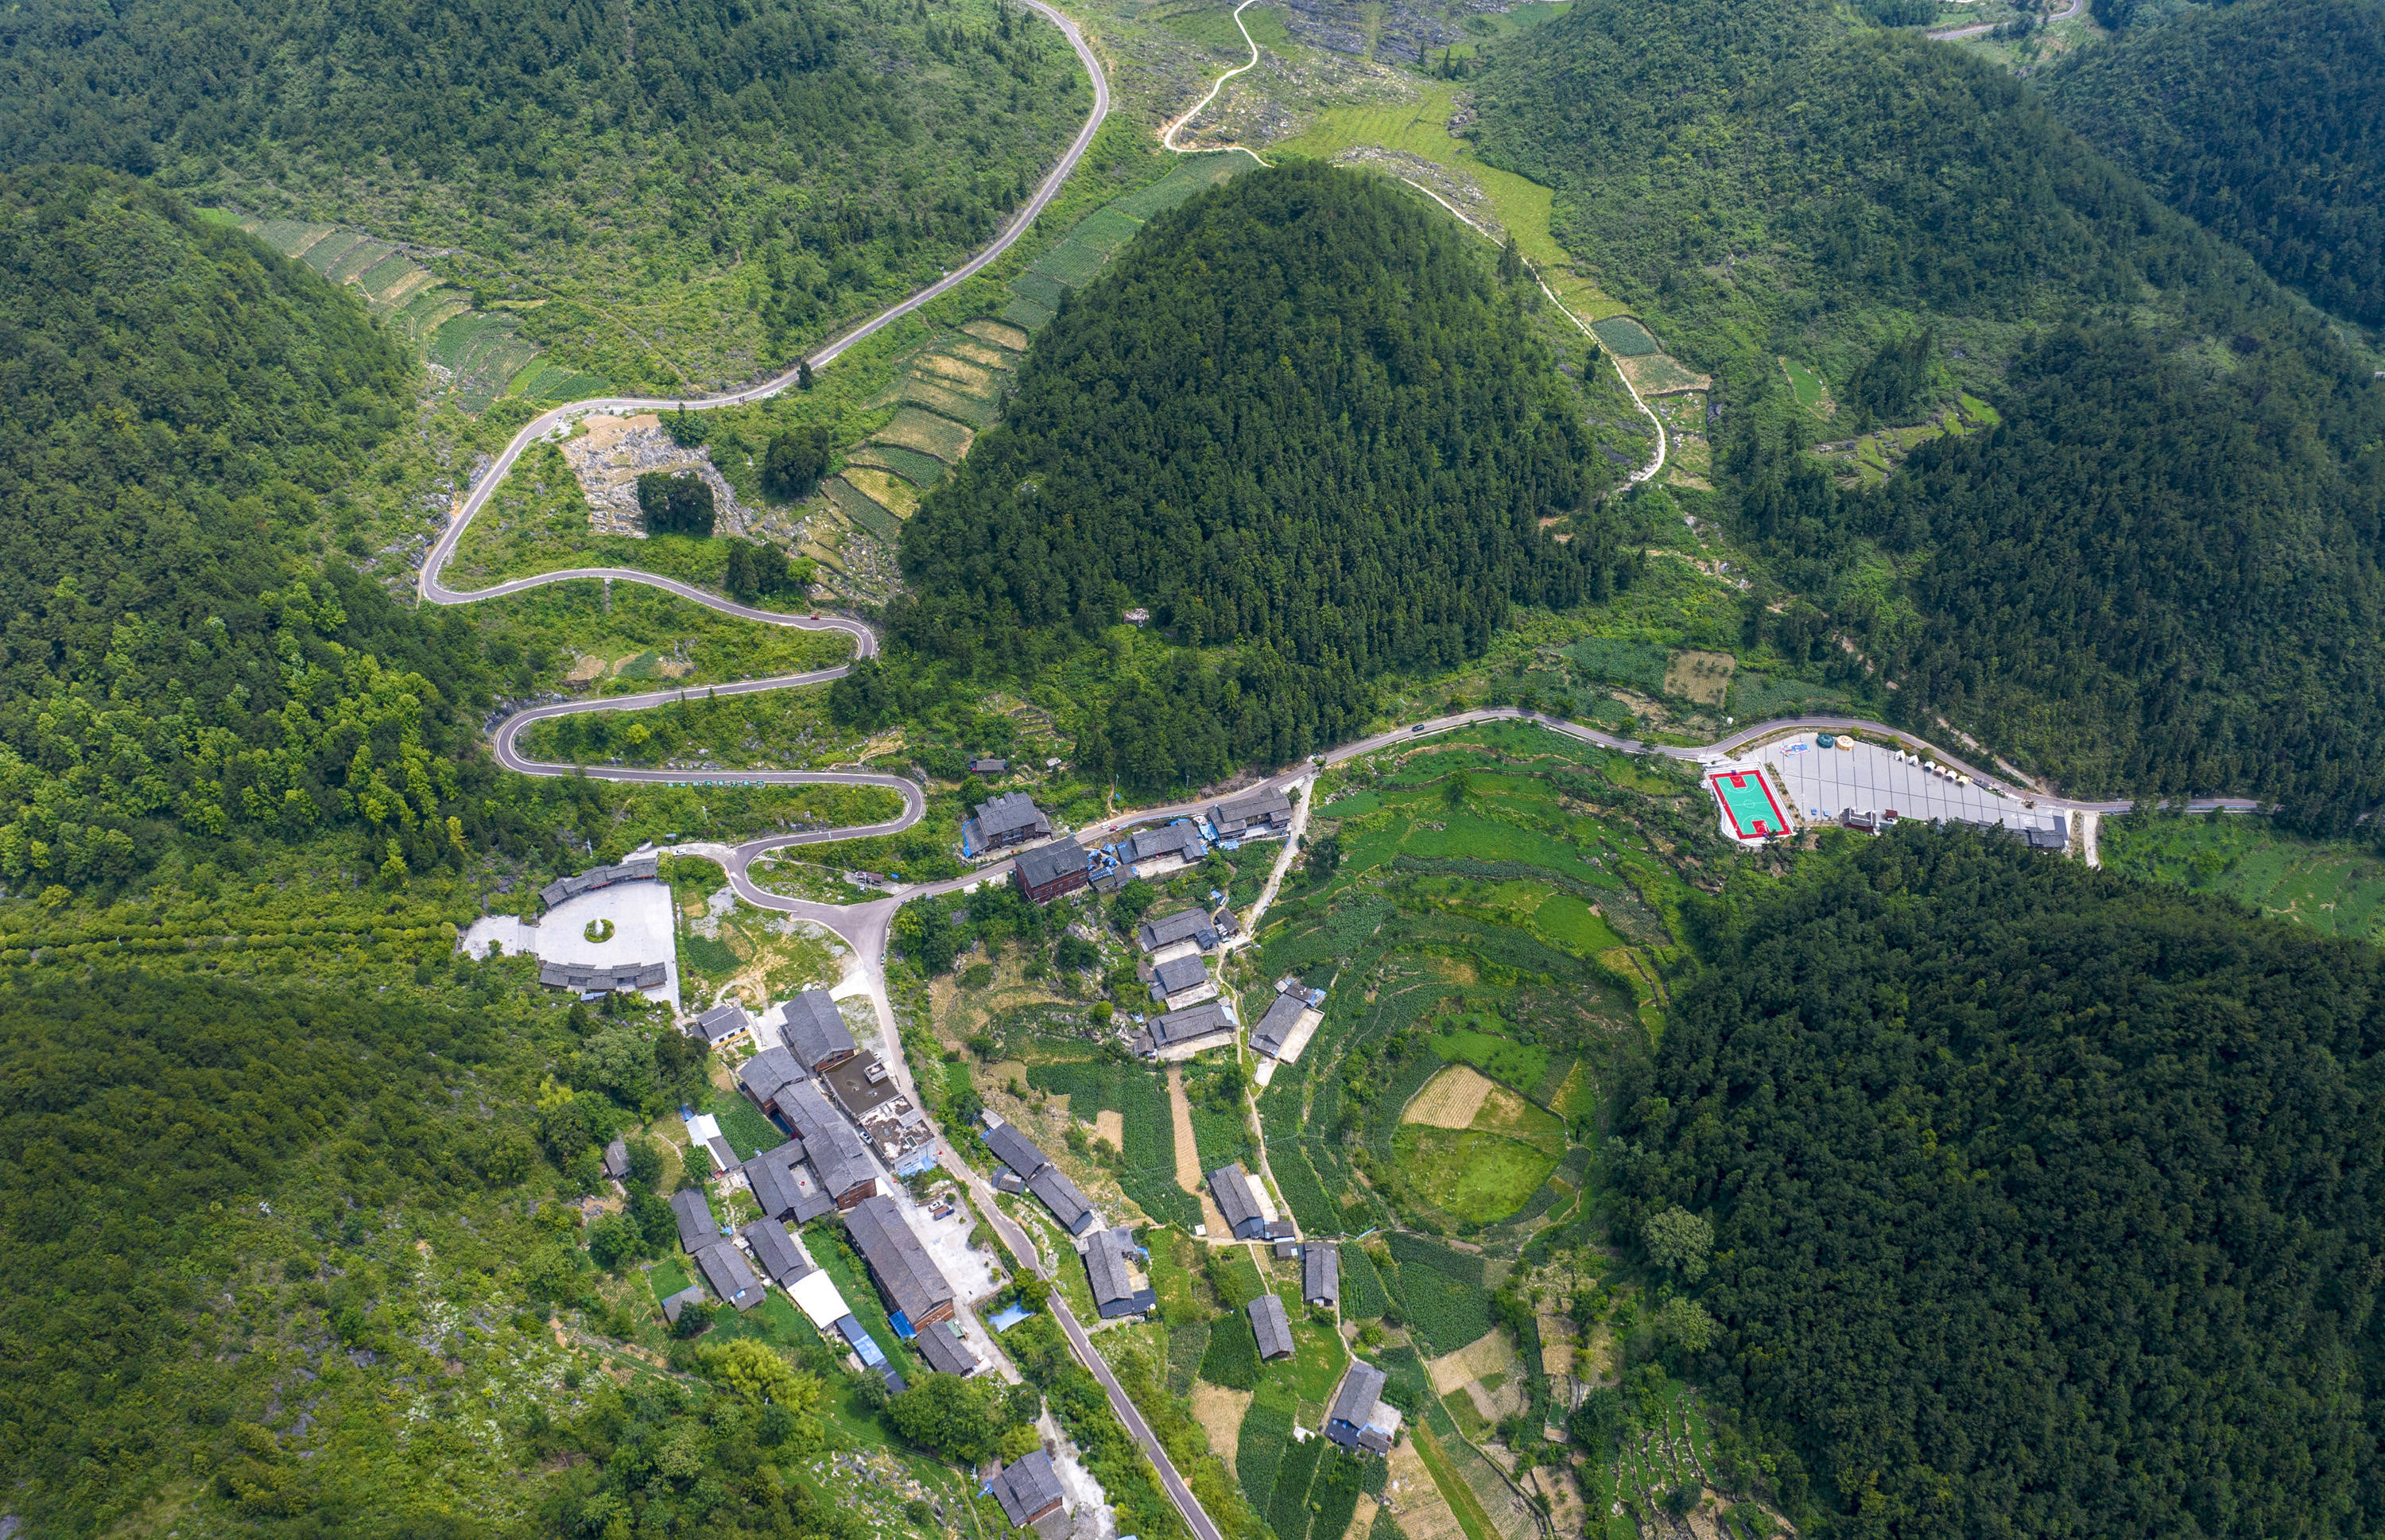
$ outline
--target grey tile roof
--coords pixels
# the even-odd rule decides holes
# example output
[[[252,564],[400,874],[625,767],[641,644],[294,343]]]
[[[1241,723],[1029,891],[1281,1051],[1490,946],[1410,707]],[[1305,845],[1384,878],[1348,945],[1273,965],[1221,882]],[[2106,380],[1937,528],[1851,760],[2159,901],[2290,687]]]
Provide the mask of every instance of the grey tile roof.
[[[1014,862],[1020,891],[1043,887],[1071,873],[1083,876],[1087,858],[1083,849],[1073,841],[1061,841],[1021,853]]]
[[[1049,818],[1026,792],[1012,792],[994,796],[976,807],[972,820],[977,833],[973,847],[981,850],[1048,834],[1052,831]]]
[[[1137,1283],[1135,1261],[1139,1254],[1130,1227],[1122,1226],[1094,1233],[1083,1255],[1092,1291],[1099,1314],[1105,1319],[1148,1311],[1155,1308],[1155,1291],[1146,1283]]]
[[[755,1261],[771,1280],[785,1287],[791,1287],[816,1269],[799,1242],[778,1219],[768,1218],[747,1224],[741,1232],[752,1248]]]
[[[689,1287],[664,1299],[662,1306],[668,1322],[675,1325],[688,1305],[706,1303],[706,1289],[700,1284],[691,1284]]]
[[[658,873],[658,853],[648,853],[632,857],[618,864],[595,867],[576,875],[564,877],[541,888],[541,899],[550,909],[571,896],[624,882],[656,879]]]
[[[732,1001],[717,1006],[700,1015],[694,1020],[695,1035],[708,1045],[715,1045],[728,1038],[751,1031],[752,1021],[742,1007]]]
[[[780,1109],[803,1141],[807,1159],[822,1188],[830,1197],[840,1199],[863,1183],[874,1181],[878,1171],[855,1128],[840,1113],[831,1108],[815,1082],[805,1082],[788,1088],[780,1097]]]
[[[1328,1414],[1326,1432],[1338,1442],[1348,1446],[1358,1442],[1358,1434],[1375,1421],[1375,1414],[1387,1377],[1383,1371],[1354,1358]]]
[[[952,1334],[948,1323],[933,1323],[918,1331],[914,1346],[933,1371],[966,1377],[976,1372],[981,1366],[974,1355]]]
[[[1232,1031],[1234,1022],[1222,1002],[1211,1000],[1157,1016],[1146,1024],[1155,1047],[1168,1047]]]
[[[1195,955],[1174,958],[1159,964],[1154,970],[1153,992],[1155,997],[1170,996],[1198,989],[1209,981],[1204,959]]]
[[[742,1312],[761,1304],[765,1292],[741,1250],[723,1239],[695,1254],[698,1263],[716,1294]]]
[[[1237,1162],[1208,1171],[1207,1179],[1214,1198],[1230,1231],[1239,1238],[1251,1238],[1263,1233],[1267,1224],[1251,1191],[1248,1174],[1241,1163]]]
[[[855,1051],[855,1044],[837,1007],[825,989],[809,989],[786,1003],[782,1014],[782,1033],[787,1045],[799,1063],[813,1070]]]
[[[746,1061],[739,1070],[740,1083],[750,1096],[766,1109],[784,1086],[809,1078],[808,1071],[787,1048],[775,1046],[761,1051]]]
[[[1133,835],[1127,846],[1126,857],[1130,861],[1146,861],[1168,856],[1180,856],[1189,863],[1200,861],[1205,852],[1205,842],[1196,823],[1188,819],[1159,828],[1142,830]]]
[[[1280,1298],[1272,1293],[1265,1293],[1251,1300],[1245,1308],[1263,1360],[1291,1355],[1295,1349],[1287,1311]]]
[[[616,1137],[606,1146],[603,1160],[603,1169],[606,1175],[618,1180],[627,1177],[630,1164],[625,1141]]]
[[[1288,827],[1291,820],[1291,804],[1287,793],[1280,788],[1261,788],[1242,796],[1219,803],[1211,809],[1211,820],[1221,837],[1235,838],[1255,826],[1277,832]]]
[[[1080,1234],[1096,1218],[1093,1208],[1070,1178],[1056,1166],[1048,1165],[1027,1182],[1028,1190],[1039,1198],[1071,1234]]]
[[[694,1253],[718,1241],[719,1231],[705,1193],[699,1189],[683,1189],[671,1195],[669,1202],[677,1220],[680,1242],[686,1252]]]
[[[984,1140],[993,1155],[1023,1181],[1033,1176],[1050,1163],[1048,1157],[1013,1125],[1005,1121],[987,1130]]]
[[[1310,1240],[1303,1247],[1303,1299],[1311,1304],[1330,1306],[1338,1303],[1339,1290],[1338,1247],[1332,1244]]]
[[[1308,1006],[1305,994],[1280,993],[1274,996],[1267,1011],[1252,1030],[1251,1044],[1254,1050],[1275,1057],[1288,1040]]]
[[[1015,1528],[1023,1526],[1063,1503],[1063,1492],[1048,1454],[1038,1447],[998,1473],[990,1486],[993,1493]]]
[[[668,982],[667,965],[661,962],[601,966],[549,962],[542,965],[539,977],[542,985],[569,989],[581,993],[658,988]]]
[[[1205,949],[1215,946],[1217,939],[1213,921],[1199,908],[1190,908],[1143,924],[1138,930],[1138,944],[1144,952],[1150,953],[1188,939],[1196,939]]]
[[[891,1197],[875,1195],[863,1200],[846,1214],[846,1226],[856,1251],[868,1264],[896,1310],[902,1312],[918,1331],[937,1308],[950,1306],[955,1297],[954,1287],[941,1273]]]

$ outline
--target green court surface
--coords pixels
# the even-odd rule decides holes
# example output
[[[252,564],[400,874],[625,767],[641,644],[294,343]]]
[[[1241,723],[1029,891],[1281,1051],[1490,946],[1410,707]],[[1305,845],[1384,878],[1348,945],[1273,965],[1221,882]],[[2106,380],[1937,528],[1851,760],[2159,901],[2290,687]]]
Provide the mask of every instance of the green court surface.
[[[1709,776],[1709,784],[1721,803],[1735,837],[1752,840],[1788,832],[1790,824],[1780,809],[1780,804],[1760,770],[1748,770],[1717,772]]]

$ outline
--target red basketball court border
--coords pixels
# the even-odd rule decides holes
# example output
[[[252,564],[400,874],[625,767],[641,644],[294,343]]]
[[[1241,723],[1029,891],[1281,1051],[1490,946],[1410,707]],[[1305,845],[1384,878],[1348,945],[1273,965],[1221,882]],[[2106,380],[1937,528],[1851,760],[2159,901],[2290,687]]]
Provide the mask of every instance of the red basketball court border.
[[[1792,833],[1792,827],[1762,770],[1751,769],[1716,770],[1708,776],[1708,784],[1729,823],[1734,838],[1746,843],[1754,843]],[[1758,828],[1752,832],[1744,825],[1732,803],[1731,793],[1746,794],[1750,781],[1762,795],[1770,817],[1756,820]]]

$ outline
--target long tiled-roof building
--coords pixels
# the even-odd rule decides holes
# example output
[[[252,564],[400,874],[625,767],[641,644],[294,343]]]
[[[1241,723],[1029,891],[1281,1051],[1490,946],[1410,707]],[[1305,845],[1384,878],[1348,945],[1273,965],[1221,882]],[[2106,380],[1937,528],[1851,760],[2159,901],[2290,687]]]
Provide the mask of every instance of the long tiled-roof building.
[[[1267,1236],[1267,1221],[1253,1192],[1249,1174],[1240,1161],[1212,1171],[1206,1175],[1212,1196],[1232,1235],[1238,1239],[1263,1239]]]
[[[693,1255],[719,1240],[719,1229],[706,1196],[700,1189],[689,1188],[675,1192],[668,1200],[676,1220],[680,1241],[684,1250]]]
[[[1312,1306],[1330,1308],[1338,1306],[1339,1291],[1338,1247],[1332,1244],[1310,1240],[1302,1247],[1303,1299]]]
[[[779,1100],[780,1112],[802,1142],[805,1155],[822,1190],[840,1208],[847,1209],[876,1192],[877,1169],[858,1133],[850,1121],[830,1105],[816,1082],[806,1081],[784,1089]]]
[[[995,796],[978,805],[962,830],[965,852],[974,856],[1050,835],[1051,820],[1026,792],[1011,792]]]
[[[816,988],[804,991],[781,1008],[781,1033],[787,1047],[797,1062],[814,1073],[821,1073],[853,1057],[857,1048],[839,1009],[827,991]]]
[[[933,1262],[891,1197],[877,1196],[864,1199],[846,1214],[847,1230],[856,1251],[868,1265],[893,1308],[915,1333],[953,1316],[956,1293]]]
[[[1135,1243],[1131,1229],[1124,1225],[1093,1233],[1082,1256],[1099,1316],[1107,1319],[1149,1312],[1155,1308],[1155,1292],[1135,1264],[1145,1253]]]
[[[1288,1315],[1281,1298],[1272,1293],[1263,1293],[1249,1302],[1245,1308],[1262,1360],[1271,1360],[1291,1356],[1296,1350]]]
[[[1014,861],[1015,882],[1021,895],[1035,904],[1044,904],[1085,886],[1088,880],[1087,860],[1083,848],[1069,839],[1022,852]]]
[[[1380,1398],[1388,1377],[1381,1369],[1354,1358],[1328,1414],[1323,1432],[1334,1442],[1346,1449],[1387,1454],[1395,1443],[1401,1423],[1401,1411]]]

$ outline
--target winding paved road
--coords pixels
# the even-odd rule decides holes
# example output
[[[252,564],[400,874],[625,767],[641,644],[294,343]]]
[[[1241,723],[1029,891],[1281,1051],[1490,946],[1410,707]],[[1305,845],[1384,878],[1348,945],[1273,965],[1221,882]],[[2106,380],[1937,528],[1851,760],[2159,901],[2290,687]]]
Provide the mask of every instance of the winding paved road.
[[[1929,38],[1936,41],[1953,41],[1977,36],[1992,31],[1999,23],[1981,23],[1927,33]],[[2087,7],[2088,0],[2069,0],[2067,8],[2057,14],[2044,19],[2044,24],[2071,19],[2081,14]]]

